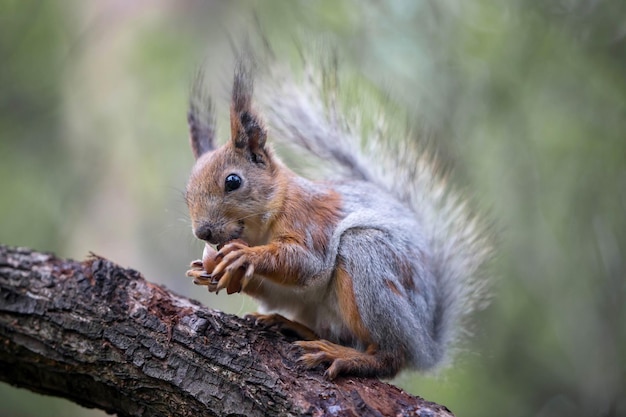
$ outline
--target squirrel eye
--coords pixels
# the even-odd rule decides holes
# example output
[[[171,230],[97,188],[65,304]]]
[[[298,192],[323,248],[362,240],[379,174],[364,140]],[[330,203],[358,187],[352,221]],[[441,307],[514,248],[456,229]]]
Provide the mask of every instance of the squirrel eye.
[[[233,191],[237,189],[241,186],[242,182],[241,178],[238,175],[234,174],[230,174],[226,177],[225,182],[225,192],[229,192]]]

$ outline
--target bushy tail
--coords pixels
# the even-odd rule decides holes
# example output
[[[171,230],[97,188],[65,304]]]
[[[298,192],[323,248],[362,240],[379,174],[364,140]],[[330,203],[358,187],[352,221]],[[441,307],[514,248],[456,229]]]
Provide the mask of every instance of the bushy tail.
[[[413,139],[400,110],[375,88],[360,79],[341,78],[341,89],[337,69],[327,65],[306,66],[301,79],[297,80],[285,71],[274,74],[261,90],[259,96],[271,129],[272,140],[317,157],[315,169],[328,168],[327,172],[338,174],[340,178],[350,178],[373,182],[388,190],[411,207],[423,224],[432,249],[441,305],[436,317],[436,339],[442,347],[457,346],[458,339],[467,328],[465,320],[472,311],[482,308],[487,304],[487,278],[483,275],[485,262],[491,257],[491,248],[484,224],[472,214],[464,197],[452,189],[420,139]]]

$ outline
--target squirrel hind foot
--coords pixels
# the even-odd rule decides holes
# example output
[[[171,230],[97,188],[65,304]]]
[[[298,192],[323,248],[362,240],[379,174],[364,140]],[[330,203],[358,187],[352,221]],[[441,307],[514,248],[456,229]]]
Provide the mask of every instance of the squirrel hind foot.
[[[254,320],[255,324],[268,328],[273,328],[284,334],[290,335],[294,335],[298,338],[303,340],[310,341],[319,339],[315,332],[303,324],[290,320],[279,314],[264,314],[255,312],[246,315],[246,317]]]
[[[403,365],[396,355],[380,352],[374,344],[369,345],[365,353],[350,347],[343,346],[324,340],[317,340],[313,341],[299,341],[294,343],[306,352],[297,360],[309,369],[325,363],[330,364],[324,374],[329,380],[333,380],[339,376],[352,376],[371,377],[390,378],[396,375]]]

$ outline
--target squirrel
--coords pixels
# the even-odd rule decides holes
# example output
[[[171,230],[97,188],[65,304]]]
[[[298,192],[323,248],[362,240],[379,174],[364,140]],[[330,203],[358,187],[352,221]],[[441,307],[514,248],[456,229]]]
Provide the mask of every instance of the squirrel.
[[[481,272],[492,251],[480,219],[468,212],[466,201],[453,192],[438,171],[436,163],[423,153],[412,152],[408,142],[374,137],[369,153],[362,149],[363,138],[354,134],[360,127],[351,125],[332,104],[325,103],[324,90],[301,87],[284,79],[278,80],[268,110],[269,124],[282,140],[326,161],[343,174],[341,179],[310,180],[295,173],[282,162],[268,142],[269,129],[253,103],[254,71],[250,62],[240,58],[235,68],[230,109],[230,140],[217,147],[213,103],[204,93],[201,81],[194,84],[188,115],[191,148],[196,161],[187,184],[185,196],[195,237],[218,248],[212,272],[204,269],[201,261],[194,261],[186,274],[215,293],[227,287],[228,293],[241,291],[257,300],[263,314],[253,314],[258,323],[294,332],[301,339],[294,343],[303,350],[298,362],[310,369],[324,364],[327,379],[350,375],[391,378],[403,369],[430,370],[449,360],[469,313],[485,305],[487,280]]]

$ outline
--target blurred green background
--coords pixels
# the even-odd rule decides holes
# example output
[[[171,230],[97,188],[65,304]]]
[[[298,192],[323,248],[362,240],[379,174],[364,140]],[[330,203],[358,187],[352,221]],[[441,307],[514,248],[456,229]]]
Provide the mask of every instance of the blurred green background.
[[[355,68],[391,94],[414,118],[427,121],[443,159],[455,167],[454,180],[468,191],[496,225],[498,256],[492,270],[497,279],[493,305],[477,317],[476,335],[453,367],[433,376],[406,373],[393,381],[411,392],[446,405],[459,416],[626,416],[626,37],[626,2],[622,0],[533,0],[277,1],[208,1],[194,0],[122,1],[0,1],[0,243],[56,252],[60,256],[82,259],[91,251],[143,272],[148,277],[210,306],[242,315],[255,307],[241,296],[209,295],[183,276],[189,261],[201,254],[201,245],[192,237],[182,193],[192,162],[185,119],[189,85],[199,64],[206,60],[207,76],[224,112],[232,65],[231,38],[250,32],[253,12],[272,39],[289,43],[296,37],[322,37],[334,44],[343,65]],[[104,413],[0,384],[0,416],[98,416]]]

